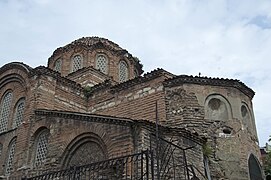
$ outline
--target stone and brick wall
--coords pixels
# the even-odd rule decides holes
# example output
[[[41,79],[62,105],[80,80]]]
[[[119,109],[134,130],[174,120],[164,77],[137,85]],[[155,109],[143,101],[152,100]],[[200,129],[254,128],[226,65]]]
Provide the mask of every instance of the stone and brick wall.
[[[166,95],[167,120],[166,124],[172,127],[184,127],[188,129],[192,132],[195,132],[208,138],[208,146],[212,149],[212,153],[209,155],[210,159],[209,159],[211,173],[214,179],[224,178],[229,179],[248,179],[248,158],[251,153],[259,158],[259,150],[254,118],[251,114],[251,118],[243,119],[241,109],[242,104],[246,104],[250,112],[253,112],[252,108],[251,97],[239,90],[233,87],[214,86],[205,84],[201,85],[194,83],[176,83],[176,84],[165,87]],[[218,104],[211,108],[209,113],[210,99],[219,99]],[[219,116],[223,111],[227,111],[224,116]],[[216,106],[222,107],[223,109],[211,109],[214,108],[218,108]],[[251,122],[245,122],[246,120]]]

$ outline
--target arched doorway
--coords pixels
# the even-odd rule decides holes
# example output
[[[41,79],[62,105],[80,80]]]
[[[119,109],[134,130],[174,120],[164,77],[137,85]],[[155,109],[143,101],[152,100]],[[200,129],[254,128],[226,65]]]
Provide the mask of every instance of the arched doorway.
[[[106,147],[104,143],[101,138],[97,135],[93,133],[85,133],[78,136],[69,144],[64,153],[64,159],[63,166],[67,168],[67,167],[78,166],[89,164],[95,162],[101,161],[106,159],[107,157]]]
[[[252,154],[251,153],[248,160],[249,174],[250,180],[262,180],[264,179],[263,176],[262,172],[261,167],[256,157]]]

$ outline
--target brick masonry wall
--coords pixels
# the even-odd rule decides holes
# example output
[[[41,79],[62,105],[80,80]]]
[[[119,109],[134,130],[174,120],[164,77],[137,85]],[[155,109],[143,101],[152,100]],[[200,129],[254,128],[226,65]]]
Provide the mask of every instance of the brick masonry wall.
[[[72,74],[68,75],[68,77],[67,78],[80,84],[81,84],[82,87],[90,86],[91,87],[95,85],[103,82],[108,79],[110,79],[112,78],[102,73],[98,70],[97,70],[92,67],[88,67],[80,70]]]
[[[34,83],[33,87],[33,94],[34,92],[36,98],[35,100],[36,106],[35,104],[35,109],[50,109],[54,110],[54,109],[71,111],[86,112],[86,100],[83,95],[83,94],[84,93],[77,89],[68,86],[61,83],[56,79],[53,78],[49,76],[44,75],[37,78]]]
[[[52,60],[48,67],[52,69],[54,69],[54,64],[57,59],[62,59],[62,70],[61,72],[62,76],[66,76],[71,73],[72,61],[71,59],[76,55],[80,55],[83,59],[83,67],[89,67],[91,66],[95,68],[96,66],[96,57],[98,54],[102,54],[106,56],[108,61],[108,76],[112,77],[115,81],[119,82],[119,64],[120,60],[124,60],[127,63],[128,67],[128,79],[131,79],[135,77],[134,72],[135,68],[133,63],[128,58],[123,55],[118,55],[111,52],[105,49],[103,49],[87,50],[81,47],[79,47],[71,50],[55,57],[53,62]]]
[[[160,122],[165,121],[165,110],[164,91],[161,82],[162,76],[159,80],[155,80],[147,82],[125,89],[120,92],[113,93],[108,90],[102,91],[95,93],[89,101],[89,107],[88,112],[92,113],[108,115],[121,117],[125,117],[135,119],[144,119],[152,121],[155,121],[155,114],[156,100],[158,103],[158,114]]]
[[[184,84],[170,88],[166,88],[167,121],[166,124],[171,126],[184,127],[193,132],[196,132],[204,136],[209,138],[209,145],[212,149],[212,152],[210,160],[211,173],[214,179],[224,178],[229,179],[248,179],[248,158],[251,152],[259,158],[259,150],[257,142],[257,137],[255,127],[255,122],[254,118],[252,119],[251,126],[247,127],[242,123],[241,112],[241,103],[244,102],[248,105],[252,112],[252,104],[250,98],[233,88],[228,88],[207,86],[203,86],[192,84]],[[230,109],[232,116],[231,118],[224,121],[219,121],[210,119],[206,119],[205,115],[206,107],[205,101],[209,96],[214,94],[219,94],[227,99],[231,108]],[[230,134],[224,134],[226,128],[230,129]]]
[[[8,131],[1,133],[0,138],[0,142],[3,148],[1,153],[0,160],[0,175],[5,173],[7,158],[8,150],[10,142],[16,137],[16,149],[24,149],[25,145],[26,133],[28,128],[27,125],[23,125],[18,128],[13,128],[12,125],[14,120],[17,102],[22,98],[25,98],[25,110],[29,104],[30,96],[29,89],[29,81],[27,72],[21,68],[16,68],[12,69],[9,69],[0,74],[0,97],[1,103],[3,95],[8,91],[11,91],[13,95],[10,110],[10,115],[8,119]],[[15,164],[20,164],[21,160],[24,156],[24,153],[19,151],[15,151],[14,160],[13,160]],[[24,114],[23,122],[27,122],[29,115],[30,117],[30,112],[26,110]]]
[[[82,121],[78,119],[56,117],[36,116],[33,125],[31,129],[30,140],[28,149],[29,149],[28,163],[33,171],[29,172],[32,175],[41,171],[55,170],[57,168],[63,168],[64,153],[70,150],[66,148],[72,143],[74,139],[79,136],[86,133],[90,133],[95,134],[100,137],[105,146],[105,150],[107,158],[111,158],[130,154],[134,152],[133,140],[131,128],[132,127],[126,126],[102,123]],[[41,127],[47,127],[50,131],[48,153],[44,167],[38,168],[33,167],[34,158],[33,156],[35,153],[35,144],[36,136],[35,136]]]

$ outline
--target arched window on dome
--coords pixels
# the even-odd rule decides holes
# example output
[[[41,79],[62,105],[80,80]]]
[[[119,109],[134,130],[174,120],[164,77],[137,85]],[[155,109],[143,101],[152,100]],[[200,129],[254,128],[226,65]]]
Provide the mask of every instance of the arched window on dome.
[[[35,158],[34,165],[37,166],[42,165],[45,160],[47,156],[48,147],[48,143],[49,131],[48,129],[45,129],[43,130],[38,134],[36,142],[36,147]]]
[[[105,74],[109,73],[108,72],[108,61],[105,55],[101,54],[99,54],[98,56],[97,54],[96,61],[96,69],[97,69],[104,73]]]
[[[74,72],[82,68],[83,66],[83,58],[79,55],[75,55],[72,59],[72,72]]]
[[[8,121],[10,115],[10,111],[12,99],[12,95],[13,96],[11,91],[8,92],[4,95],[1,103],[0,112],[0,133],[6,131],[7,131]]]
[[[54,69],[55,71],[60,72],[61,72],[62,64],[62,60],[61,59],[57,59],[55,62]]]
[[[12,140],[9,145],[8,151],[7,158],[5,166],[6,170],[5,168],[5,174],[8,175],[12,172],[13,168],[13,161],[15,152],[16,142],[16,138],[12,139]]]
[[[128,79],[128,66],[126,62],[124,61],[120,61],[119,66],[119,81],[122,82],[127,81]]]
[[[17,104],[15,110],[14,118],[12,127],[15,128],[22,124],[23,120],[23,116],[25,104],[25,99],[23,98],[21,99],[17,102]]]

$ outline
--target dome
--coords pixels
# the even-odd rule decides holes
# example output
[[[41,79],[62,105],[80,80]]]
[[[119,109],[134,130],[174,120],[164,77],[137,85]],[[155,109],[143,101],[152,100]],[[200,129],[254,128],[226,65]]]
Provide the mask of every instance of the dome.
[[[109,77],[113,77],[116,82],[121,82],[137,77],[143,73],[142,66],[137,58],[132,56],[127,50],[122,48],[117,44],[105,38],[97,37],[82,37],[62,47],[57,48],[52,55],[48,60],[48,67],[58,72],[63,76],[67,76],[78,71],[82,69],[91,67],[100,71]]]

